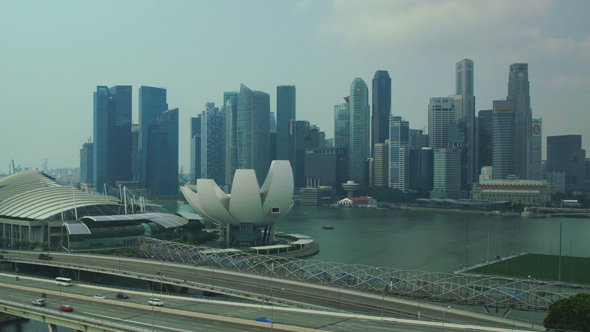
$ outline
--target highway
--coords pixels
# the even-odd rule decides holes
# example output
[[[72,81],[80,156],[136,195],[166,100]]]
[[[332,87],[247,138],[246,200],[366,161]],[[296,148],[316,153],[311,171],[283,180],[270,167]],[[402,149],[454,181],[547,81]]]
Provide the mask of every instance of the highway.
[[[317,310],[326,308],[346,314],[351,313],[366,313],[378,318],[383,317],[390,319],[417,319],[419,314],[421,319],[441,322],[480,325],[503,327],[530,327],[530,324],[482,314],[476,314],[457,309],[412,301],[402,300],[376,294],[369,294],[273,278],[243,274],[204,267],[196,267],[149,260],[87,255],[53,254],[54,259],[50,261],[40,261],[35,258],[38,253],[12,252],[4,254],[6,258],[27,259],[34,264],[77,264],[80,270],[89,270],[102,269],[106,273],[126,275],[132,277],[162,282],[166,284],[178,284],[196,288],[214,289],[217,293],[223,291],[246,298],[292,304]],[[264,306],[255,314],[246,310],[248,319],[273,316],[275,321],[281,320],[282,323],[338,332],[341,325],[347,325],[342,331],[354,331],[351,320],[347,319],[340,323],[331,316],[330,320],[325,320],[325,315],[318,315],[324,318],[312,322],[307,317],[301,318],[292,312],[274,307]],[[203,302],[183,299],[181,303],[172,302],[173,308],[180,308],[197,306],[203,307]],[[219,315],[227,315],[226,305],[218,312],[203,312],[208,314]],[[360,330],[366,331],[366,324],[361,324]],[[386,330],[392,330],[389,323]],[[206,308],[218,306],[207,305]],[[427,330],[433,330],[431,325]],[[84,294],[91,298],[91,294]],[[241,313],[245,310],[236,310]]]

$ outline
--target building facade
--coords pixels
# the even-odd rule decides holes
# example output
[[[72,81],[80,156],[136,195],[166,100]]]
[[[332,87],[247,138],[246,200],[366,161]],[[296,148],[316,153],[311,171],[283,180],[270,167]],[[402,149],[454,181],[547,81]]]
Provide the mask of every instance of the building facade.
[[[237,119],[239,99],[239,92],[224,92],[224,104],[222,108],[226,118],[226,162],[225,166],[226,174],[226,183],[229,187],[233,181],[233,177],[236,169],[237,169]],[[229,188],[227,188],[229,193]]]
[[[367,165],[367,161],[370,156],[370,108],[368,102],[368,89],[366,83],[360,78],[356,78],[352,83],[350,87],[350,132],[349,155],[349,179],[358,183],[363,187],[368,186],[367,179],[368,172]]]
[[[409,138],[409,122],[403,120],[403,118],[399,116],[391,116],[389,124],[390,135],[389,136],[389,187],[397,189],[406,193],[409,188],[409,157],[410,153]]]
[[[82,148],[80,150],[80,182],[88,185],[92,185],[93,177],[93,142],[88,142],[83,144]]]
[[[321,148],[317,149],[307,149],[305,152],[305,169],[306,187],[317,187],[328,186],[332,188],[337,192],[342,193],[343,191],[341,185],[347,180],[347,153],[346,149],[340,148]]]
[[[575,191],[583,191],[585,188],[585,166],[586,154],[584,149],[582,149],[582,135],[564,135],[560,136],[547,136],[547,172],[565,172],[565,188],[567,194]]]
[[[452,199],[463,198],[463,193],[461,189],[461,152],[457,149],[448,148],[446,149],[439,149],[434,151],[434,178],[433,189],[431,192],[431,198],[450,198]]]
[[[500,180],[506,179],[509,176],[517,176],[516,161],[516,138],[515,125],[516,127],[514,106],[512,101],[498,100],[500,101],[493,101],[492,119],[493,135],[493,179]]]
[[[143,188],[147,188],[148,181],[147,177],[150,172],[147,168],[149,164],[156,164],[156,162],[149,159],[158,158],[160,157],[156,155],[149,155],[149,131],[150,126],[164,111],[168,110],[168,105],[166,101],[167,95],[166,89],[146,86],[142,86],[139,90],[139,126],[140,126],[138,147],[140,156],[140,165],[139,180],[140,184]]]
[[[431,97],[428,109],[428,124],[429,146],[435,149],[443,149],[448,147],[448,126],[456,121],[456,100],[452,97],[437,97],[432,99]]]
[[[334,106],[334,148],[345,148],[348,152],[350,141],[350,104],[348,103],[338,104]]]
[[[376,72],[372,81],[372,95],[371,138],[371,156],[374,156],[374,145],[380,143],[385,143],[385,140],[389,139],[389,132],[388,128],[389,124],[389,117],[391,113],[391,79],[388,72],[384,70],[380,70]]]
[[[492,201],[509,201],[522,204],[529,206],[542,206],[551,201],[552,191],[552,185],[548,184],[543,181],[527,180],[519,180],[515,178],[510,179],[485,181],[480,183],[475,183],[471,195],[472,199]]]
[[[277,135],[276,142],[276,155],[278,160],[289,160],[292,166],[295,162],[295,150],[292,133],[292,128],[293,124],[296,120],[296,87],[292,85],[290,86],[277,86],[277,104],[276,109],[277,113],[276,134]]]
[[[531,159],[530,168],[531,172],[530,175],[530,179],[535,180],[542,180],[541,164],[542,156],[542,119],[541,118],[532,120],[531,139]]]
[[[516,63],[509,66],[509,74],[508,93],[507,100],[513,103],[514,116],[515,144],[515,175],[522,179],[531,179],[531,152],[532,111],[530,105],[530,86],[528,78],[528,64],[524,63]]]
[[[480,110],[479,113],[477,130],[478,128],[478,169],[478,174],[481,174],[481,168],[487,166],[493,166],[493,138],[492,115],[493,110]]]
[[[476,141],[475,130],[475,107],[474,84],[474,65],[472,60],[468,59],[464,59],[457,63],[456,64],[456,95],[461,96],[462,101],[461,113],[458,117],[458,119],[464,118],[466,129],[466,140],[465,149],[466,157],[467,183],[470,187],[477,175],[476,169],[477,169],[476,151],[475,146]]]
[[[373,187],[388,187],[390,182],[389,181],[389,168],[390,160],[389,156],[390,152],[390,144],[389,140],[386,140],[385,143],[376,143],[374,146],[373,169]]]
[[[218,186],[224,187],[226,178],[225,166],[226,162],[226,145],[225,138],[226,120],[225,116],[214,103],[207,103],[206,108],[201,115],[201,178],[213,179]]]
[[[178,128],[179,108],[168,110],[157,116],[148,128],[148,162],[146,166],[147,172],[147,188],[150,194],[155,195],[164,195],[177,194],[179,191],[178,170],[179,172],[178,149]]]
[[[196,117],[191,117],[190,146],[190,171],[189,182],[192,184],[196,184],[197,179],[201,178],[201,144],[202,140],[201,135],[201,113]]]

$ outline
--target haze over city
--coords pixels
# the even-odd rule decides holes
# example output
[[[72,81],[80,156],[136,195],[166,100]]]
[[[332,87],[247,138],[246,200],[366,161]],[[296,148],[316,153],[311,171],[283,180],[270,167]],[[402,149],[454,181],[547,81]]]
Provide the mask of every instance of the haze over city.
[[[0,2],[1,45],[0,66],[2,76],[0,87],[2,129],[0,133],[0,172],[7,172],[10,160],[25,167],[40,168],[46,157],[50,168],[79,166],[79,149],[92,135],[93,94],[97,86],[133,85],[133,122],[138,120],[138,92],[141,85],[167,88],[169,108],[180,108],[179,165],[189,168],[189,119],[203,111],[208,101],[221,106],[224,91],[238,91],[241,83],[270,94],[271,111],[276,113],[276,85],[295,85],[297,89],[297,118],[319,126],[328,138],[333,137],[333,107],[349,94],[350,84],[357,76],[369,83],[376,70],[388,70],[392,83],[392,114],[404,117],[414,129],[426,129],[429,98],[452,95],[455,90],[455,63],[466,57],[474,61],[476,110],[492,109],[492,101],[507,98],[508,66],[513,63],[528,63],[533,118],[543,118],[543,136],[582,134],[584,148],[590,148],[590,136],[587,129],[590,82],[590,25],[585,14],[590,12],[590,1],[559,2],[536,0],[532,1],[225,1],[105,1],[98,3],[63,1],[52,3],[37,1]]]

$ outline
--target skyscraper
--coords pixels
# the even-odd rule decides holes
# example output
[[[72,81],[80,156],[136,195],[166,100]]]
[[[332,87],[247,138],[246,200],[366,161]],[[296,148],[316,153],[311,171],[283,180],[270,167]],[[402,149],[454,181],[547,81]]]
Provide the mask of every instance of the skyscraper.
[[[131,100],[132,90],[131,86],[116,86],[109,88],[105,86],[97,86],[97,90],[94,94],[93,121],[94,146],[93,157],[93,187],[102,193],[104,184],[115,186],[117,181],[128,181],[132,179],[132,172],[131,157],[132,153],[131,112]]]
[[[537,119],[532,119],[531,142],[531,157],[530,168],[531,172],[530,177],[533,180],[542,180],[541,166],[542,152],[542,119],[541,118]]]
[[[456,121],[456,105],[455,107],[456,100],[452,97],[438,97],[434,98],[430,98],[430,101],[428,109],[428,132],[430,143],[429,145],[434,149],[442,149],[448,147],[448,126]]]
[[[389,122],[389,117],[391,113],[391,79],[387,71],[380,70],[375,73],[372,83],[372,116],[371,120],[372,124],[371,133],[371,156],[374,156],[374,145],[378,143],[384,143],[389,137],[389,132],[388,128]]]
[[[373,187],[389,187],[389,173],[390,157],[389,159],[390,151],[390,147],[389,140],[386,140],[385,143],[378,143],[374,144],[373,171]]]
[[[162,195],[175,194],[179,192],[178,173],[178,120],[179,110],[176,108],[164,112],[157,116],[150,124],[148,128],[148,147],[147,170],[147,188],[152,195]]]
[[[214,103],[207,103],[206,108],[201,115],[201,177],[214,180],[217,185],[221,187],[225,186],[225,179],[226,175],[225,168],[226,156],[225,151],[226,147],[225,140],[226,137],[225,132],[225,116]]]
[[[409,188],[409,157],[410,153],[409,138],[409,122],[403,120],[403,118],[399,116],[391,116],[390,119],[389,129],[390,133],[389,138],[390,149],[389,158],[389,187],[397,189],[406,193]]]
[[[276,136],[277,134],[276,151],[276,156],[278,160],[289,160],[293,168],[295,161],[295,153],[294,142],[292,141],[291,128],[292,124],[296,121],[296,90],[295,86],[277,86],[277,104],[276,109],[277,113]]]
[[[461,189],[461,153],[457,149],[451,148],[447,148],[445,149],[438,149],[434,151],[434,180],[433,189],[431,193],[431,198],[452,198],[450,199],[462,198],[463,195]]]
[[[230,189],[229,187],[233,181],[233,177],[236,169],[237,169],[237,120],[239,96],[239,92],[224,92],[224,103],[222,110],[226,118],[226,155],[225,159],[226,183],[227,188]]]
[[[515,174],[522,179],[531,179],[531,148],[532,112],[530,106],[530,93],[528,75],[528,64],[524,63],[517,63],[510,65],[508,89],[508,95],[507,100],[513,103],[515,127]],[[494,168],[494,174],[497,172]]]
[[[196,117],[191,117],[190,152],[190,169],[189,182],[192,184],[196,184],[197,179],[201,178],[201,113]]]
[[[512,101],[506,101],[500,100],[498,101],[493,101],[492,119],[493,137],[493,154],[492,158],[493,166],[493,179],[503,180],[510,175],[517,175],[515,159],[517,158],[515,124],[515,113]]]
[[[82,148],[80,150],[80,183],[84,183],[92,186],[93,178],[93,142],[88,142],[83,144]]]
[[[139,123],[140,127],[139,136],[139,142],[140,165],[139,180],[140,184],[143,188],[147,188],[147,175],[149,172],[147,169],[148,165],[155,163],[147,159],[152,158],[160,158],[156,155],[148,155],[149,147],[149,127],[156,119],[156,118],[169,108],[166,99],[167,89],[144,86],[141,86],[139,90]]]
[[[465,147],[467,160],[466,159],[467,181],[468,186],[470,186],[479,173],[476,172],[477,166],[475,143],[475,107],[474,84],[474,65],[472,60],[468,59],[464,59],[457,63],[456,64],[456,95],[460,95],[462,99],[462,113],[456,119],[465,118],[466,130],[466,143]]]
[[[349,158],[349,178],[363,186],[368,186],[366,179],[368,174],[367,169],[367,161],[370,156],[370,107],[368,103],[368,89],[366,83],[360,78],[356,78],[352,83],[350,89],[350,135]]]
[[[268,94],[260,91],[254,91],[242,84],[241,86],[237,114],[237,168],[246,169],[254,169],[260,186],[266,177],[270,164],[270,129],[269,125],[270,109],[270,98]]]
[[[348,155],[348,151],[350,142],[350,105],[347,100],[347,102],[342,104],[338,104],[334,106],[334,148],[345,148]]]
[[[567,193],[584,190],[585,186],[585,167],[586,153],[582,146],[582,135],[564,135],[560,136],[547,136],[547,172],[565,172],[565,189]]]
[[[492,115],[492,110],[480,110],[478,118],[478,164],[479,166],[478,175],[481,171],[481,167],[488,166],[492,166],[493,146],[493,138]]]

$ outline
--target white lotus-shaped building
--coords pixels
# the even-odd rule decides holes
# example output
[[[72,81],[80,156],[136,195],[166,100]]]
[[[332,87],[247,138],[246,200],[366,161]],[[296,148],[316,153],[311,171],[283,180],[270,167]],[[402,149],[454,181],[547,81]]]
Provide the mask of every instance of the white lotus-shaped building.
[[[261,188],[259,187],[254,169],[239,169],[235,172],[230,195],[221,190],[212,179],[197,179],[196,192],[187,186],[181,187],[181,191],[190,205],[200,213],[202,217],[220,226],[225,226],[228,233],[230,228],[238,230],[260,228],[273,225],[290,211],[292,204],[292,198],[294,186],[293,174],[289,161],[283,160],[274,160],[271,164],[268,174]]]

